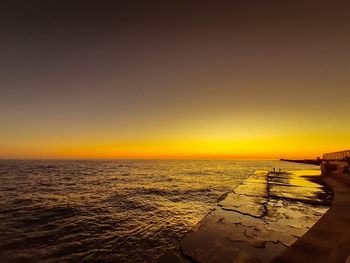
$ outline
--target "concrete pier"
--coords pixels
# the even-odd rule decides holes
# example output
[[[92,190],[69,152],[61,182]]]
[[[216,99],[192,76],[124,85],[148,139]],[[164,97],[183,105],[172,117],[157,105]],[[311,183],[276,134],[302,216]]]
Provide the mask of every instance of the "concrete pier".
[[[191,262],[261,262],[266,263],[283,252],[314,225],[327,210],[332,198],[332,192],[319,182],[320,172],[315,170],[308,171],[280,172],[256,171],[224,198],[191,232],[187,233],[180,243],[180,254],[177,260],[173,253],[165,255],[158,262],[181,262],[185,259]]]
[[[350,151],[325,154],[320,164],[322,175],[317,177],[300,176],[300,174],[259,172],[249,177],[243,184],[239,186],[215,207],[191,232],[187,233],[180,243],[180,254],[171,253],[161,258],[158,262],[208,262],[254,262],[289,263],[312,262],[335,263],[350,263],[350,175],[349,171],[350,157]],[[333,193],[333,200],[330,199],[329,188]]]
[[[321,164],[321,167],[322,175],[328,177],[332,177],[345,183],[346,184],[350,185],[350,159],[342,160],[323,160]]]
[[[304,235],[298,240],[288,249],[283,252],[279,256],[272,260],[272,263],[322,262],[327,263],[341,263],[350,262],[350,184],[346,182],[350,175],[336,171],[326,175],[322,179],[326,184],[330,186],[334,193],[334,198],[330,208],[322,218]]]
[[[334,196],[330,209],[326,213],[312,228],[289,248],[271,261],[273,263],[319,262],[330,263],[350,263],[350,175],[349,171],[350,159],[350,151],[337,152],[324,154],[321,161],[322,181],[326,184],[333,190]]]

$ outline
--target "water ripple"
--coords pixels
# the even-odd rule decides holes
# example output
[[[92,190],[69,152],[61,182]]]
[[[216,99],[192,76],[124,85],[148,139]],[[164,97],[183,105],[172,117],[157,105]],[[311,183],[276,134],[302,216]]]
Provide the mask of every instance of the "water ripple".
[[[281,165],[294,170],[311,168],[301,164],[279,163],[275,161],[194,160],[120,160],[48,161],[0,160],[0,262],[150,262],[169,249],[174,248],[178,240],[213,207],[222,194],[231,190],[255,170],[268,169]]]

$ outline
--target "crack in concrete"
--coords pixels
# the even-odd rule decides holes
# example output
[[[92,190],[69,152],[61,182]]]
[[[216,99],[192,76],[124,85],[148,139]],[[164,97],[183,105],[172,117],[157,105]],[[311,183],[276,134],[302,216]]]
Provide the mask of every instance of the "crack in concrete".
[[[279,241],[271,241],[267,240],[269,241],[264,241],[264,247],[266,243],[280,244],[286,247],[287,249],[289,246],[278,240]]]
[[[224,219],[225,218],[221,218],[216,222],[219,223],[223,223]]]
[[[269,189],[268,178],[269,180],[269,173],[267,173],[266,176],[266,186],[267,198],[266,202],[260,204],[263,206],[263,212],[261,216],[257,216],[247,213],[240,211],[236,209],[224,208],[223,206],[219,205],[222,210],[226,211],[230,211],[238,213],[244,215],[250,216],[257,219],[261,219],[265,221],[264,218],[268,212],[267,205],[270,200]],[[250,177],[253,175],[249,175],[243,182],[234,188],[232,192],[239,195],[246,196],[255,196],[257,195],[252,195],[236,193],[234,190],[240,186],[245,184],[244,182]]]
[[[200,263],[200,262],[195,260],[190,256],[184,253],[181,246],[180,247],[180,252],[182,257],[187,260],[193,263]]]
[[[266,240],[264,241],[263,241],[261,246],[255,246],[251,244],[248,244],[251,246],[255,248],[256,248],[264,249],[265,248],[267,243],[280,244],[286,247],[286,248],[290,247],[288,246],[279,240],[275,241],[270,240]],[[236,240],[231,240],[232,243],[239,242],[245,243],[247,242],[243,240],[239,240],[240,239]]]
[[[243,226],[241,227],[254,228],[255,231],[261,231],[259,229],[254,226],[245,225],[241,222],[237,222],[234,224],[239,225]]]
[[[322,202],[310,200],[301,199],[297,198],[282,197],[277,195],[271,194],[270,191],[271,185],[275,184],[271,179],[273,173],[269,172],[266,175],[266,192],[267,196],[266,198],[266,202],[260,203],[263,207],[263,212],[261,216],[256,216],[249,213],[243,212],[239,210],[238,206],[237,209],[230,208],[226,208],[221,205],[218,205],[222,210],[235,212],[240,214],[267,221],[263,218],[267,215],[268,211],[268,207],[267,206],[272,199],[279,201],[279,200],[284,201],[284,200],[296,202],[301,202],[307,204],[315,205],[316,204],[322,206],[328,206],[330,202]],[[234,190],[232,192],[239,195],[246,196],[252,196],[252,195],[236,193]],[[244,184],[244,180],[241,184],[235,187],[235,189],[239,186]],[[251,175],[245,179],[245,181],[251,176]]]
[[[245,213],[238,210],[226,208],[221,207],[222,210],[235,212],[240,214],[250,216],[257,219],[263,219],[264,215],[262,216],[255,216],[248,213]]]

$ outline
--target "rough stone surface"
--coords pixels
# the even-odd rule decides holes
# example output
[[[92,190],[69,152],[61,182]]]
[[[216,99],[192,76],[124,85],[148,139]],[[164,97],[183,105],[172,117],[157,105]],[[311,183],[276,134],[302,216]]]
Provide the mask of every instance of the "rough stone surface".
[[[332,196],[330,190],[316,180],[317,176],[310,171],[285,173],[273,173],[258,171],[237,187],[208,214],[194,229],[186,235],[180,243],[180,249],[184,257],[194,262],[268,262],[273,258],[281,253],[290,246],[310,228],[314,225],[317,221],[327,210]]]
[[[330,208],[327,212],[311,229],[289,248],[272,260],[273,263],[279,263],[283,262],[287,263],[308,262],[341,263],[345,262],[350,263],[350,230],[349,226],[350,220],[350,183],[342,182],[336,174],[335,178],[330,176],[324,177],[323,180],[334,190],[334,198]]]

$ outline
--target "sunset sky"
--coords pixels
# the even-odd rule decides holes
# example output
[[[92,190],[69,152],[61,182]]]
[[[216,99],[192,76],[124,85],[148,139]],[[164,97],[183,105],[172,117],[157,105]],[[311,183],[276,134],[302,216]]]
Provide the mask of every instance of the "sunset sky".
[[[334,1],[234,1],[212,1],[211,5],[204,1],[164,1],[127,1],[123,4],[105,4],[100,1],[12,1],[1,8],[0,75],[0,158],[281,158],[318,157],[322,152],[350,149],[350,23],[349,8]]]

